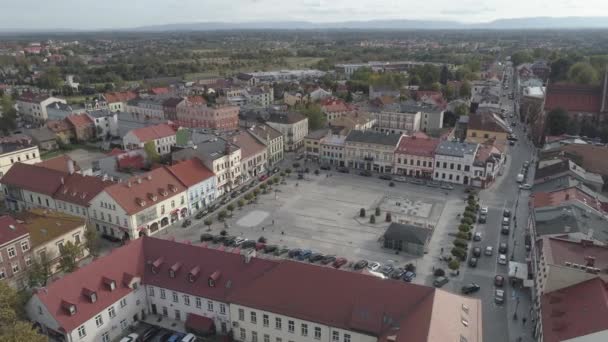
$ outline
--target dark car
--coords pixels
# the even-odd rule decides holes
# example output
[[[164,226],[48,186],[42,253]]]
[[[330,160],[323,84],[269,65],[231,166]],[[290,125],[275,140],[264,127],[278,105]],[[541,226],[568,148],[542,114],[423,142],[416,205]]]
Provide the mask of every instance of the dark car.
[[[278,246],[274,245],[266,245],[264,248],[264,253],[271,253],[275,252],[278,248]]]
[[[314,253],[309,256],[309,261],[312,263],[323,260],[323,259],[325,256],[324,254],[318,253]]]
[[[147,329],[141,334],[141,341],[145,342],[150,340],[160,333],[161,329],[157,327],[151,327]]]
[[[499,252],[503,254],[506,254],[508,250],[508,244],[504,242],[501,242],[499,245]]]
[[[182,227],[186,228],[187,227],[191,225],[192,223],[193,222],[189,219],[187,219],[182,223]]]
[[[243,249],[252,248],[254,248],[256,245],[256,241],[254,240],[247,240],[243,242],[240,247]]]
[[[207,233],[203,233],[200,238],[201,243],[202,242],[207,241],[212,241],[214,237],[214,235]]]
[[[230,195],[231,198],[236,198],[238,195],[239,194],[238,191],[233,191]]]
[[[368,261],[364,260],[361,260],[359,261],[352,267],[356,270],[364,269],[368,265]]]
[[[296,258],[301,254],[302,250],[298,248],[296,248],[289,250],[288,255],[291,258]]]
[[[228,202],[229,198],[226,196],[222,198],[220,202],[222,205],[226,204]]]
[[[348,260],[344,258],[337,258],[332,264],[333,267],[335,268],[339,268],[348,262]]]
[[[122,240],[118,237],[117,237],[107,234],[102,234],[102,238],[103,238],[111,242],[119,242]]]
[[[328,265],[326,264],[332,263],[337,259],[336,256],[332,255],[327,255],[321,260],[321,264]]]
[[[311,250],[302,250],[298,257],[299,260],[302,261],[307,259],[313,254]]]
[[[201,219],[208,214],[208,211],[207,210],[204,210],[200,211],[196,214],[195,219]]]
[[[223,242],[224,245],[228,247],[229,246],[233,246],[237,238],[234,236],[226,236],[224,241]]]
[[[504,209],[503,212],[503,216],[506,217],[510,217],[511,215],[511,211],[508,209]]]
[[[507,225],[503,225],[501,229],[501,234],[506,235],[508,235],[510,230],[510,227]]]
[[[478,221],[480,223],[486,223],[487,219],[487,214],[480,214]]]
[[[461,288],[461,292],[464,294],[470,294],[476,292],[480,290],[480,286],[479,285],[475,283],[471,283],[466,285]]]
[[[372,173],[371,172],[367,170],[364,170],[359,172],[359,175],[367,177],[371,177],[372,175]]]
[[[379,272],[388,277],[393,272],[394,268],[392,265],[385,265],[379,270],[381,271]]]
[[[481,255],[481,248],[479,247],[474,247],[472,253],[474,257],[480,257]]]
[[[384,175],[380,175],[379,178],[379,179],[386,180],[390,180],[388,181],[392,180],[392,176],[383,174]]]
[[[166,342],[174,333],[173,331],[169,331],[163,330],[161,333],[159,338],[158,341]]]
[[[279,167],[275,167],[274,169],[273,167],[272,173],[276,173],[280,171],[280,168]]]
[[[416,276],[416,273],[412,271],[408,271],[402,276],[403,280],[407,282],[411,282]]]
[[[213,237],[212,242],[217,244],[218,243],[222,243],[226,238],[224,236],[218,235]]]
[[[404,268],[395,268],[390,274],[390,278],[393,279],[397,280],[402,278],[406,271]]]
[[[439,288],[448,283],[449,281],[449,279],[445,277],[441,276],[435,279],[433,283],[434,286]]]
[[[470,258],[468,263],[470,267],[476,267],[477,265],[478,259],[476,257],[472,257]]]
[[[348,173],[351,171],[348,168],[344,167],[341,167],[337,168],[337,171],[341,173]]]
[[[324,164],[320,166],[320,169],[323,170],[331,170],[331,166],[326,164]]]
[[[503,287],[504,281],[504,277],[500,275],[496,275],[494,278],[494,285],[497,287]]]
[[[263,175],[261,176],[257,179],[261,182],[267,179],[268,177],[267,175]]]

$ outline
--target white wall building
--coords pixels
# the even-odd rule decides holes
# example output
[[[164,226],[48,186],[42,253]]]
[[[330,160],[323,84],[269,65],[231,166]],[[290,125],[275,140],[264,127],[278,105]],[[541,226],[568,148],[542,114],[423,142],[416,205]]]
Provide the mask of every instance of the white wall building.
[[[9,171],[10,168],[16,163],[35,164],[40,162],[40,153],[37,145],[30,146],[26,145],[9,143],[0,143],[0,178]]]
[[[441,141],[437,147],[435,154],[435,165],[434,169],[433,180],[467,185],[471,184],[474,175],[473,166],[479,145],[474,143],[461,142],[455,141]]]
[[[171,153],[171,147],[176,145],[176,133],[174,129],[166,123],[153,126],[149,126],[132,130],[127,133],[123,138],[123,145],[126,150],[139,149],[144,148],[146,143],[150,142],[154,144],[154,147],[158,154],[163,155]]]
[[[26,121],[39,123],[44,122],[48,119],[47,106],[52,103],[59,102],[64,104],[68,103],[65,99],[44,95],[25,94],[17,99],[16,103],[19,114],[23,116]]]

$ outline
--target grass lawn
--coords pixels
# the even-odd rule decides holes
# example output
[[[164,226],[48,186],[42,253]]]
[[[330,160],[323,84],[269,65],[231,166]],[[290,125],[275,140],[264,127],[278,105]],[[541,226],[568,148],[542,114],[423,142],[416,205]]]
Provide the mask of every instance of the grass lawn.
[[[286,57],[285,59],[288,67],[291,69],[309,68],[313,66],[321,60],[324,58],[312,57]]]
[[[40,154],[41,159],[44,160],[50,159],[58,156],[61,155],[65,154],[66,151],[64,150],[59,149],[59,150],[44,152]]]
[[[87,97],[92,97],[92,95],[90,96],[80,95],[77,95],[73,96],[69,96],[65,97],[68,104],[77,104],[84,103],[84,102]]]

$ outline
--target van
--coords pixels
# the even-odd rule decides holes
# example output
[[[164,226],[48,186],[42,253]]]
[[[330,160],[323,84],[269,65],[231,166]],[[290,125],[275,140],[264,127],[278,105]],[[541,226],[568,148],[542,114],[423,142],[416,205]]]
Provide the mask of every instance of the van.
[[[186,336],[185,335],[181,341],[182,342],[196,342],[197,340],[196,336],[194,334],[190,333],[189,332]]]
[[[518,183],[522,183],[524,179],[524,175],[521,173],[518,174],[516,179]]]

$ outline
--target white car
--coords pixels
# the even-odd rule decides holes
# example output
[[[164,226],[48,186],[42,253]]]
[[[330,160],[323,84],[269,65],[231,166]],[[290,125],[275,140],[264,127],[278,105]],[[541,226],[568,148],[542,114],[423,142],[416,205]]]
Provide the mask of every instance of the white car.
[[[407,178],[401,176],[397,176],[393,178],[394,181],[399,182],[407,182]]]
[[[493,247],[491,246],[487,246],[485,250],[485,255],[490,256],[494,255],[493,254]]]
[[[483,214],[487,215],[488,213],[488,207],[482,207],[480,211],[481,214]]]
[[[532,185],[530,184],[522,184],[524,185],[520,185],[519,188],[523,190],[528,190],[532,189]]]
[[[127,336],[123,337],[120,341],[121,342],[134,342],[138,341],[139,335],[135,333],[132,333]]]
[[[498,258],[498,264],[505,265],[507,264],[507,258],[505,254],[500,254]]]
[[[371,271],[378,271],[381,266],[381,264],[377,262],[372,262],[368,265],[368,269]]]

